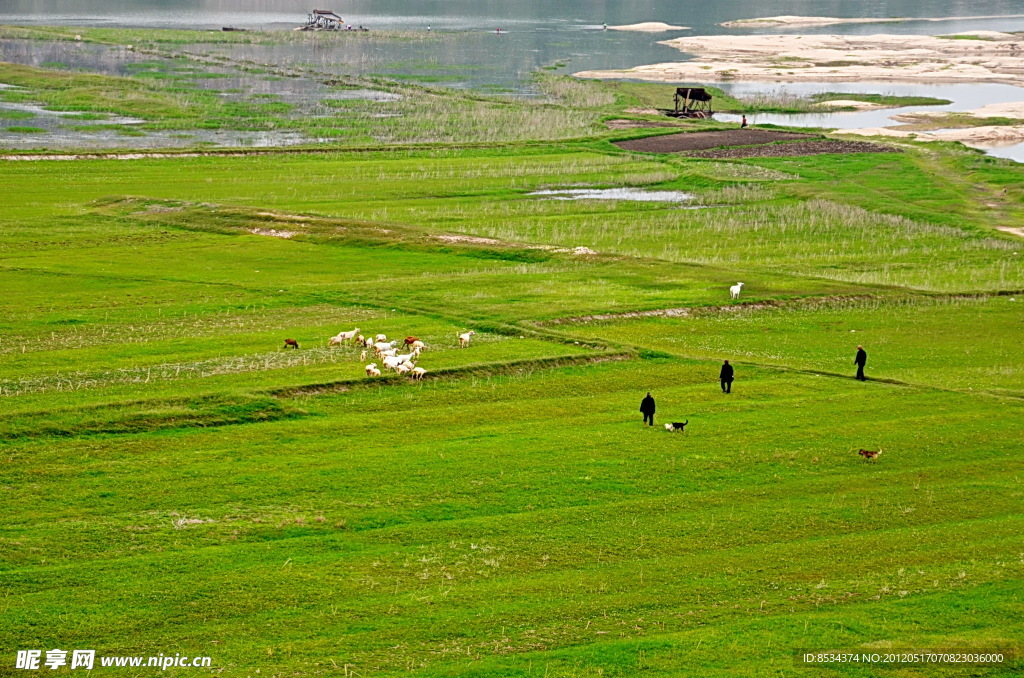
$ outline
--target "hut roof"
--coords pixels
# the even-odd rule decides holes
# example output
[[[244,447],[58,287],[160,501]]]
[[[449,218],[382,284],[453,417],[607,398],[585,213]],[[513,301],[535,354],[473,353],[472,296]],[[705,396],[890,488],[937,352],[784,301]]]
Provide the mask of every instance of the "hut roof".
[[[322,10],[314,9],[313,12],[314,15],[321,16],[329,18],[333,18],[339,21],[344,20],[334,12],[330,10]]]
[[[680,97],[687,98],[694,101],[712,101],[712,96],[703,88],[695,88],[678,87],[676,93],[676,95]]]

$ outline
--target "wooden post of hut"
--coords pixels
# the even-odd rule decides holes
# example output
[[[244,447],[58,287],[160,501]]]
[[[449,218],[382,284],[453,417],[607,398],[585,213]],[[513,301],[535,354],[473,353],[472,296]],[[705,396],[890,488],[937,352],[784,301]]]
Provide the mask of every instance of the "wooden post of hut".
[[[678,87],[674,97],[675,109],[669,113],[672,117],[691,118],[709,118],[713,116],[712,97],[704,88],[688,87]]]

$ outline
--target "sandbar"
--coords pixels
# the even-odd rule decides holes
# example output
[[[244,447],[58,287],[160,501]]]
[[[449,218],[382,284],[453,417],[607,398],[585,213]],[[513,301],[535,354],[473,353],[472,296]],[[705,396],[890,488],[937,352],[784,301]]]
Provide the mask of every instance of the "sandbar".
[[[662,82],[755,81],[785,82],[880,81],[931,83],[1001,83],[1024,86],[1024,35],[994,33],[985,40],[950,39],[936,36],[889,34],[865,35],[720,35],[678,38],[661,42],[696,57],[691,60],[640,66],[623,70],[583,71],[575,74],[579,77],[608,79],[625,78]]]
[[[843,24],[900,22],[908,19],[905,18],[846,18],[790,15],[734,20],[721,23],[722,27],[739,28],[778,27],[792,27],[815,26]]]
[[[676,30],[688,30],[690,27],[672,25],[661,22],[643,22],[629,25],[607,26],[608,30],[630,31],[643,32],[662,32]]]
[[[1024,122],[1024,101],[1018,102],[1008,102],[989,104],[972,110],[952,112],[948,111],[916,111],[892,116],[892,119],[902,122],[926,122],[930,119],[939,119],[951,116],[968,116],[976,118],[997,118],[1020,119]]]
[[[917,132],[896,127],[867,128],[837,131],[836,134],[846,134],[862,136],[873,136],[897,138],[912,138],[918,141],[958,141],[970,146],[987,147],[1006,145],[1014,145],[1024,142],[1024,125],[1018,126],[984,126],[959,129],[951,129],[928,132]]]
[[[817,107],[825,109],[834,108],[853,108],[859,110],[875,110],[896,107],[896,105],[881,104],[879,103],[854,100],[849,100],[837,99],[833,100],[822,101],[816,104]]]
[[[947,21],[959,21],[979,19],[1007,19],[1024,17],[1021,13],[1013,15],[996,15],[924,18],[912,17],[868,18],[848,18],[786,15],[729,21],[721,23],[722,27],[741,28],[820,26],[842,24],[886,23],[914,21],[936,22]]]

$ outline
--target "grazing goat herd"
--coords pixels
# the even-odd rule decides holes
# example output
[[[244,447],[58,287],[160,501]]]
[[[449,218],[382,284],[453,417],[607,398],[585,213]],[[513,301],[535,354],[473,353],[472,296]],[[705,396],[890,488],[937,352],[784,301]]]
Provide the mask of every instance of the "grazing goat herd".
[[[328,347],[332,348],[350,342],[363,348],[360,357],[360,361],[366,360],[370,349],[385,370],[391,370],[401,375],[409,374],[415,380],[421,379],[428,371],[416,365],[420,355],[427,346],[415,336],[406,336],[401,350],[409,349],[410,353],[398,354],[397,341],[388,341],[385,333],[367,337],[360,333],[360,328],[356,327],[352,330],[341,332],[328,340]],[[460,348],[467,348],[476,332],[471,330],[457,335]],[[368,377],[380,377],[383,372],[376,361],[364,366]],[[745,283],[739,282],[729,288],[731,299],[738,300]],[[284,340],[284,348],[299,349],[299,343],[294,339],[289,338]],[[676,425],[680,431],[683,426]]]
[[[386,370],[391,370],[400,375],[409,375],[412,379],[421,380],[428,371],[416,364],[420,355],[426,348],[425,343],[415,336],[406,336],[401,349],[410,351],[401,355],[397,346],[398,340],[388,341],[386,334],[378,334],[371,336],[360,335],[360,327],[349,331],[341,332],[328,340],[328,347],[332,348],[349,342],[362,348],[359,361],[367,360],[368,352],[372,349],[374,356]],[[376,361],[364,366],[367,377],[379,377],[383,372]],[[460,348],[467,348],[476,332],[471,330],[457,336]],[[298,341],[289,338],[284,340],[284,348],[299,349]]]

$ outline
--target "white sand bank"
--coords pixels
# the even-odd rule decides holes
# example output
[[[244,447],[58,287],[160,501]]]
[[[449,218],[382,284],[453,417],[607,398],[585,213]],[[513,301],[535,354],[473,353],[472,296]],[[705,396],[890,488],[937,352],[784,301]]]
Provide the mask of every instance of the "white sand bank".
[[[874,110],[894,107],[889,105],[855,100],[847,100],[836,99],[821,102],[817,104],[818,107],[826,109],[831,108],[854,108],[858,110]]]
[[[771,34],[743,36],[727,35],[676,38],[662,43],[697,56],[692,61],[648,65],[617,71],[583,71],[575,75],[588,78],[629,78],[663,82],[738,81],[746,80],[787,82],[876,81],[955,83],[995,82],[1024,86],[1024,36],[1001,34],[999,39],[973,40],[953,40],[931,36],[883,34],[875,35],[791,35]]]
[[[1024,120],[1024,101],[1019,102],[1007,102],[990,104],[977,109],[952,113],[958,116],[969,116],[977,118],[1004,118]],[[894,120],[901,122],[927,122],[933,118],[941,118],[952,114],[948,111],[916,111],[892,116]]]
[[[906,18],[845,18],[787,15],[746,19],[723,22],[721,26],[735,28],[784,27],[819,26],[825,25],[869,23],[905,22]]]
[[[1007,102],[990,104],[973,110],[967,112],[976,117],[999,117],[1024,119],[1024,101],[1018,102]]]
[[[923,18],[910,17],[870,18],[845,18],[787,15],[738,20],[723,22],[720,26],[736,28],[789,27],[818,26],[844,24],[885,23],[915,21],[937,22],[948,21],[960,21],[976,19],[1007,19],[1024,17],[1021,13],[1013,15],[995,15]]]
[[[919,141],[959,141],[969,145],[975,145],[979,147],[990,147],[1002,145],[1013,145],[1024,142],[1024,125],[1019,126],[985,126],[957,129],[942,130],[931,132],[916,132],[909,130],[888,127],[842,130],[836,133],[864,136],[875,136],[897,138],[913,138]]]
[[[608,30],[630,31],[641,32],[662,32],[676,30],[688,30],[690,27],[673,25],[660,22],[643,22],[629,25],[607,26]]]

